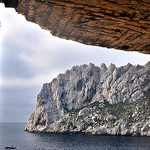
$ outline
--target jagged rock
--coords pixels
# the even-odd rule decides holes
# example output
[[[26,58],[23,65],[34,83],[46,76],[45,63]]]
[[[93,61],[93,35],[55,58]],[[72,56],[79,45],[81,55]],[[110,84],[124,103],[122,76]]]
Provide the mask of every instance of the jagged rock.
[[[85,117],[89,115],[91,111],[92,110],[88,108],[84,108],[80,110],[79,115],[80,116]]]
[[[0,2],[4,2],[6,7],[14,7],[18,13],[23,14],[28,21],[34,22],[38,24],[43,28],[50,31],[53,35],[63,38],[69,39],[83,43],[89,45],[93,45],[105,47],[110,48],[121,49],[127,51],[138,51],[144,53],[150,54],[150,14],[149,16],[150,8],[150,0],[88,0],[51,0],[0,0]]]
[[[37,98],[37,103],[36,108],[34,112],[31,116],[28,122],[25,130],[32,132],[57,132],[61,133],[68,132],[79,132],[95,134],[125,135],[137,135],[150,136],[150,67],[150,62],[143,66],[134,66],[130,64],[118,68],[112,64],[107,68],[105,64],[102,64],[99,68],[93,64],[77,66],[72,67],[72,69],[67,71],[63,74],[58,75],[58,77],[54,79],[49,83],[44,84]]]

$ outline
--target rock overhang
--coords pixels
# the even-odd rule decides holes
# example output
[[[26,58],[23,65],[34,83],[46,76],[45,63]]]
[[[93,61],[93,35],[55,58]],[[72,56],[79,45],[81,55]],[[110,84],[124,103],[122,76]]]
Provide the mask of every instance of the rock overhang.
[[[150,54],[150,14],[149,16],[150,8],[150,0],[124,0],[126,1],[118,0],[83,0],[85,1],[77,0],[0,0],[0,2],[4,2],[6,7],[11,7],[15,8],[17,12],[24,15],[28,21],[34,22],[38,24],[43,28],[50,31],[53,35],[61,38],[68,39],[79,42],[84,44],[117,49],[128,51],[137,51],[143,53]]]

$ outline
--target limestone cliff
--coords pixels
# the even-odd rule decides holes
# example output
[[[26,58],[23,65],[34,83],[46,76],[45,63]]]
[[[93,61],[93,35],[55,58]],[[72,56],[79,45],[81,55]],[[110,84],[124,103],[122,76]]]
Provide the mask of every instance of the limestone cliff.
[[[14,7],[18,13],[23,14],[28,21],[34,22],[38,24],[43,28],[49,30],[55,36],[80,42],[85,44],[105,47],[110,48],[120,49],[128,51],[138,51],[144,53],[150,54],[150,0],[0,0],[0,2],[4,2],[6,7]]]
[[[93,64],[77,66],[75,66],[70,70],[68,70],[63,74],[58,75],[58,77],[54,79],[49,83],[44,84],[41,91],[38,95],[36,108],[34,112],[31,116],[26,126],[26,130],[32,132],[56,132],[60,133],[69,132],[79,132],[95,134],[128,135],[145,135],[150,136],[150,62],[143,66],[138,65],[134,66],[130,64],[117,68],[113,63],[107,68],[105,64],[101,64],[100,68]]]

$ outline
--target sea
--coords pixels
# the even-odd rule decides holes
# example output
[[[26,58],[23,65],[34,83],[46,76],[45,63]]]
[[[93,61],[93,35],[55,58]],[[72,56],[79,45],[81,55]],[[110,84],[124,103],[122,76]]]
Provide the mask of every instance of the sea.
[[[26,123],[0,123],[0,150],[4,150],[6,146],[11,146],[13,145],[18,150],[150,150],[150,137],[141,137],[121,136],[107,136],[95,135],[75,134],[63,134],[43,133],[31,133],[24,131],[24,129],[26,125]]]

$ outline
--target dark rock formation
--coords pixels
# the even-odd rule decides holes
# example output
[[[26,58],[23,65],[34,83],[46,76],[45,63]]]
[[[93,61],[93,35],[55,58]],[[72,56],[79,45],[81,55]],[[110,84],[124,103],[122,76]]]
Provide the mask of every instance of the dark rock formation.
[[[18,0],[3,0],[3,1],[5,5],[5,7],[10,7],[17,8],[18,6]]]
[[[92,64],[79,66],[75,66],[70,70],[68,70],[63,74],[58,75],[58,77],[54,79],[49,83],[44,84],[41,91],[38,95],[36,108],[34,112],[31,116],[26,127],[26,130],[32,132],[56,132],[60,133],[71,132],[79,132],[95,134],[127,135],[143,135],[150,136],[150,62],[143,66],[139,66],[141,65],[134,66],[130,64],[118,68],[112,64],[107,68],[105,64],[102,64],[99,68]]]
[[[4,2],[7,7],[15,7],[17,12],[23,14],[27,20],[34,22],[38,24],[43,28],[49,30],[55,36],[80,42],[86,44],[118,49],[129,51],[138,51],[144,53],[150,54],[150,0],[0,0],[0,2]]]

